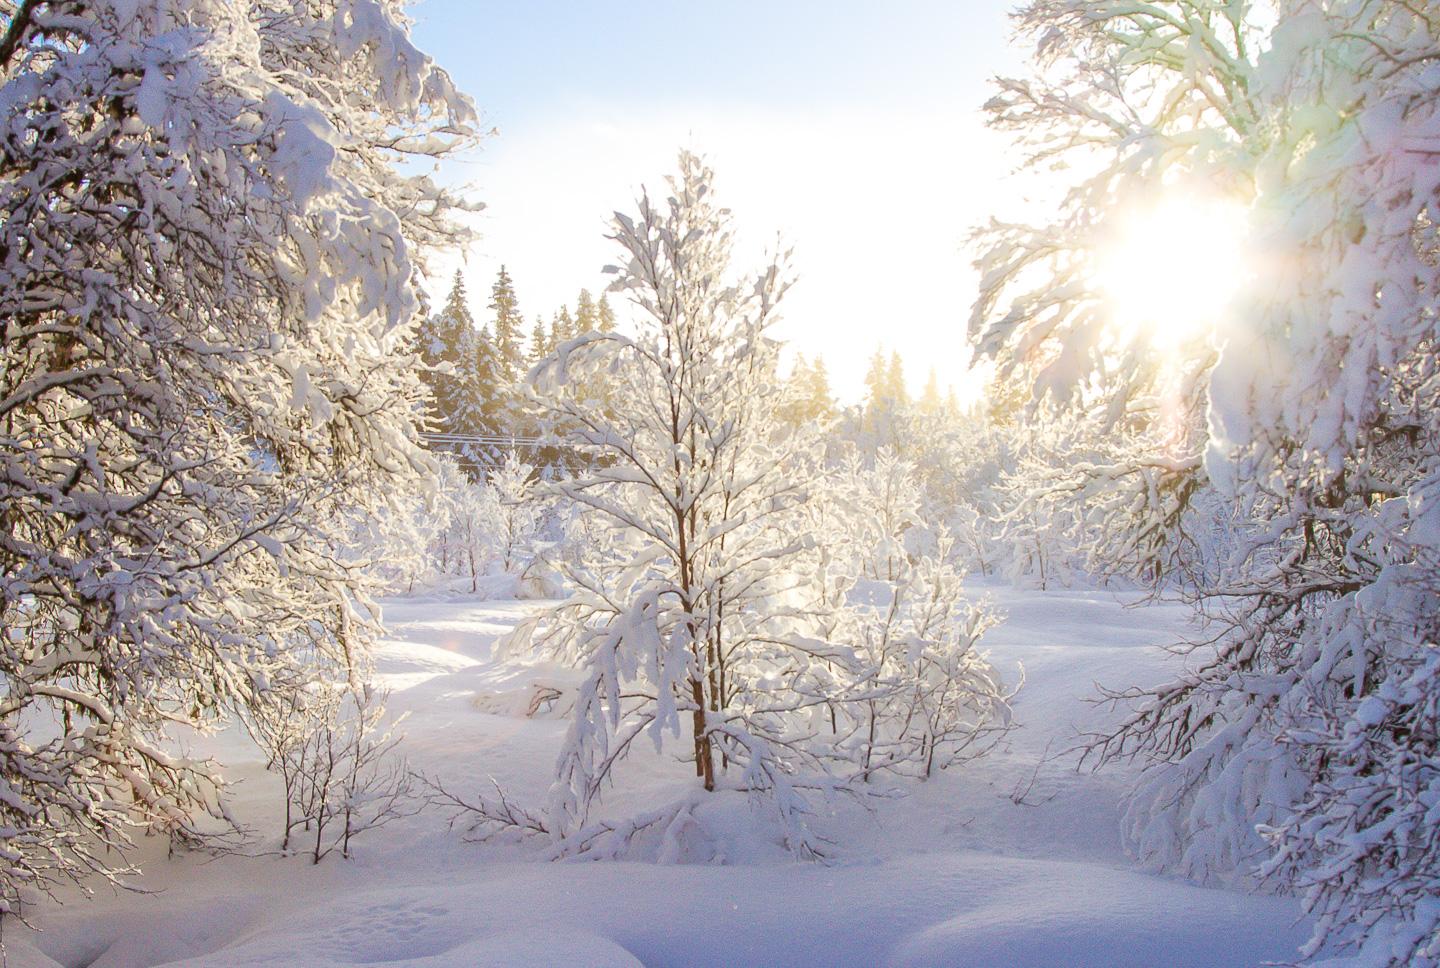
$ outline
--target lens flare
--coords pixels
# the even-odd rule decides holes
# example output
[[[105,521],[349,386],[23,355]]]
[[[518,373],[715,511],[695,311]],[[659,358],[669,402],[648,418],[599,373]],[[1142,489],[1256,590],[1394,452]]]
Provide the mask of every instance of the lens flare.
[[[1244,244],[1245,210],[1234,203],[1171,198],[1162,203],[1121,215],[1112,242],[1100,251],[1095,280],[1104,297],[1118,334],[1123,340],[1144,340],[1159,349],[1171,351],[1214,330],[1247,274]]]

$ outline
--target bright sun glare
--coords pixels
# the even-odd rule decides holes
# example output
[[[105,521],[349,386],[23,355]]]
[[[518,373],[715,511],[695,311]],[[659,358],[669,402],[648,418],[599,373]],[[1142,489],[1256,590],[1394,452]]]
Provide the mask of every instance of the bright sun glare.
[[[1243,252],[1244,211],[1233,203],[1172,198],[1161,203],[1123,216],[1113,242],[1101,253],[1095,278],[1109,305],[1111,317],[1125,340],[1143,339],[1160,349],[1173,350],[1216,325],[1247,273]]]

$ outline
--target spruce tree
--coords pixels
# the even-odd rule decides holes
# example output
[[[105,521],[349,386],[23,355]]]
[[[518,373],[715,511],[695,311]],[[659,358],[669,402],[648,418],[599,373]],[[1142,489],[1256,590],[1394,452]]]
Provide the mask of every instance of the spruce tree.
[[[602,333],[608,333],[614,331],[616,320],[614,311],[609,302],[608,297],[602,294],[597,306],[597,330]]]
[[[574,335],[580,335],[598,330],[598,313],[596,305],[588,289],[581,289],[577,299],[577,306],[574,323]]]
[[[474,366],[476,336],[473,318],[470,313],[462,273],[457,269],[446,304],[439,312],[422,321],[417,333],[417,347],[422,365],[421,376],[431,393],[430,428],[442,433],[469,433],[478,412],[481,396]]]
[[[554,348],[551,335],[548,331],[542,317],[537,315],[535,319],[530,338],[528,359],[532,365],[550,354]]]
[[[937,376],[934,366],[929,369],[927,381],[923,390],[919,405],[922,412],[932,416],[937,415],[942,411],[944,404],[939,390]]]
[[[836,415],[836,405],[829,381],[827,368],[822,355],[817,355],[807,374],[806,393],[814,417],[821,419],[830,419]]]
[[[781,411],[783,418],[793,425],[800,426],[828,420],[835,416],[835,404],[831,394],[826,369],[822,358],[817,357],[812,365],[803,354],[797,354],[787,381],[787,401]]]
[[[867,407],[872,407],[879,404],[886,396],[886,365],[882,347],[878,346],[869,361],[864,381],[867,393]]]
[[[893,425],[893,416],[896,406],[895,398],[891,388],[890,374],[882,346],[877,348],[869,362],[865,379],[867,394],[862,420],[862,428],[868,435],[880,436]]]
[[[488,307],[493,314],[493,342],[499,366],[498,372],[502,387],[507,391],[518,381],[524,357],[521,348],[523,322],[512,280],[503,264],[492,287],[491,301]]]
[[[479,398],[478,415],[468,432],[482,434],[500,434],[505,432],[514,385],[508,371],[500,347],[487,324],[477,331],[472,344],[471,357]]]
[[[809,420],[807,386],[810,369],[804,354],[797,352],[785,385],[784,401],[777,411],[779,417],[787,423],[796,426],[804,425]]]
[[[553,316],[551,326],[551,340],[552,346],[556,346],[565,341],[573,338],[577,335],[574,323],[567,306],[562,306]]]
[[[898,406],[909,402],[903,371],[903,366],[900,355],[892,349],[886,370],[885,379],[886,396]]]

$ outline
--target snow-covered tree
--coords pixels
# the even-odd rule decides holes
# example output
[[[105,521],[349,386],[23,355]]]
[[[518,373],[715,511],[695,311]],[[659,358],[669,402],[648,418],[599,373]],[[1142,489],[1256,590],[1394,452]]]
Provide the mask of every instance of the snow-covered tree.
[[[698,783],[707,791],[734,784],[767,797],[778,807],[796,848],[814,849],[801,801],[792,789],[815,759],[792,731],[793,711],[805,705],[810,662],[794,641],[782,597],[793,581],[783,565],[803,546],[785,522],[805,497],[805,469],[775,420],[778,344],[767,334],[789,281],[779,262],[739,285],[728,281],[730,239],[727,214],[712,200],[712,174],[697,157],[684,152],[668,204],[657,208],[643,196],[638,219],[617,213],[613,236],[625,253],[613,290],[626,293],[645,319],[636,336],[595,332],[567,344],[534,374],[538,402],[567,430],[566,444],[605,455],[590,473],[555,484],[560,495],[613,522],[627,546],[569,574],[577,593],[553,618],[559,636],[587,668],[548,812],[556,835],[591,842],[587,821],[596,798],[635,739],[686,734]],[[596,409],[587,389],[602,372],[614,388],[612,409]]]
[[[730,283],[728,213],[713,202],[710,170],[685,152],[667,204],[659,209],[642,196],[639,218],[616,214],[613,237],[626,253],[613,289],[629,296],[642,320],[634,336],[594,331],[571,340],[531,373],[534,396],[568,447],[598,455],[586,473],[553,483],[554,492],[584,512],[599,540],[558,556],[574,595],[546,617],[543,644],[585,669],[546,810],[527,812],[505,797],[470,802],[438,792],[483,827],[517,828],[549,837],[555,852],[602,855],[654,848],[660,857],[708,856],[705,845],[687,836],[698,799],[717,789],[743,789],[778,812],[785,842],[802,853],[818,850],[805,790],[831,791],[846,780],[825,767],[838,750],[815,712],[853,682],[854,649],[833,647],[804,633],[813,624],[807,608],[812,543],[801,535],[807,485],[819,464],[777,420],[777,343],[767,334],[789,282],[778,261],[741,284]],[[698,788],[691,794],[620,821],[599,813],[601,796],[638,739],[662,745],[680,738],[689,752]],[[590,389],[601,376],[615,389],[613,408],[597,407]]]
[[[481,575],[486,575],[493,545],[496,503],[483,482],[466,479],[458,482],[449,496],[449,511],[444,550],[444,559],[451,564],[455,574],[467,576],[469,580],[469,592],[479,592]]]
[[[818,356],[812,364],[801,354],[797,354],[784,389],[786,400],[781,412],[783,419],[798,427],[832,422],[837,414],[836,404],[829,385],[828,375],[823,359]]]
[[[0,910],[12,910],[18,892],[91,870],[107,871],[134,830],[196,836],[196,812],[222,813],[220,776],[169,741],[171,723],[206,728],[304,680],[319,664],[360,669],[369,625],[363,577],[342,554],[349,528],[344,509],[383,506],[406,491],[426,459],[414,443],[423,390],[403,349],[412,343],[418,247],[454,240],[449,199],[413,162],[443,155],[468,137],[472,106],[410,41],[397,3],[65,2],[26,1],[0,8],[0,519],[0,675]]]
[[[420,374],[431,391],[432,429],[447,434],[472,434],[480,432],[484,424],[484,410],[487,397],[495,388],[483,386],[477,360],[479,336],[470,309],[462,275],[457,269],[447,301],[440,311],[422,320],[418,328],[416,342],[420,359],[424,366]]]
[[[1440,285],[1435,228],[1440,175],[1430,147],[1440,132],[1440,18],[1430,6],[1384,0],[1248,3],[1042,0],[1020,10],[1020,27],[1037,39],[1044,73],[1031,81],[1005,81],[992,109],[998,125],[1023,133],[1039,163],[1072,161],[1083,179],[1072,182],[1050,226],[994,225],[987,236],[984,289],[974,320],[983,348],[1007,363],[1030,367],[1043,394],[1107,405],[1114,422],[1166,384],[1202,387],[1210,431],[1177,456],[1244,516],[1238,550],[1200,591],[1216,624],[1181,676],[1156,688],[1121,691],[1134,713],[1098,747],[1102,756],[1137,754],[1169,764],[1152,771],[1129,815],[1130,832],[1143,853],[1196,875],[1259,869],[1302,895],[1319,924],[1309,954],[1329,943],[1362,943],[1374,964],[1436,964],[1440,954],[1433,806],[1440,792],[1434,724],[1440,545],[1433,510],[1440,483],[1440,432],[1434,367]],[[1161,357],[1142,350],[1109,323],[1090,271],[1106,225],[1132,195],[1176,188],[1224,193],[1247,204],[1255,281],[1231,309],[1233,322]]]
[[[518,299],[513,282],[506,268],[502,265],[492,286],[489,308],[494,318],[490,331],[498,363],[500,388],[508,392],[518,383],[523,373],[524,354],[522,350],[523,330],[523,316],[518,305]]]

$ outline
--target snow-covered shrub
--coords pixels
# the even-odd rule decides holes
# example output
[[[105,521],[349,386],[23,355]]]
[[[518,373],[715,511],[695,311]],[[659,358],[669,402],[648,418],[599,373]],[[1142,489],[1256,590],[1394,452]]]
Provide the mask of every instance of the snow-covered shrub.
[[[503,464],[488,475],[486,482],[487,498],[492,507],[492,558],[504,574],[514,576],[522,585],[542,562],[541,554],[554,501],[536,487],[539,482],[535,467],[519,460],[512,453]]]
[[[883,446],[874,457],[867,460],[856,451],[848,455],[832,478],[833,487],[827,497],[836,502],[842,511],[838,536],[844,543],[844,567],[852,577],[889,581],[898,578],[912,555],[906,543],[907,534],[924,527],[921,512],[923,495],[912,465]]]
[[[416,247],[453,240],[450,198],[406,159],[441,157],[466,138],[474,110],[411,41],[397,3],[152,0],[131,2],[5,3],[0,68],[0,607],[0,912],[9,911],[21,887],[47,888],[56,878],[109,870],[134,830],[194,834],[196,812],[222,813],[212,765],[174,754],[167,737],[174,722],[204,729],[307,677],[313,664],[345,664],[366,645],[365,575],[345,560],[346,509],[382,507],[406,492],[427,460],[413,440],[422,389],[402,352],[415,311]]]
[[[982,635],[999,620],[989,609],[971,603],[963,588],[963,575],[943,560],[950,550],[948,538],[942,538],[938,552],[904,564],[891,579],[861,579],[848,593],[845,641],[852,642],[864,661],[849,698],[833,705],[848,725],[837,740],[841,747],[854,749],[854,763],[860,777],[867,780],[879,772],[924,776],[986,751],[1010,727],[1009,691],[978,647]]]
[[[954,540],[944,528],[927,529],[920,514],[922,493],[912,464],[883,449],[868,461],[853,453],[833,474],[830,493],[840,514],[832,523],[821,564],[824,599],[815,610],[827,614],[822,626],[826,640],[853,648],[859,661],[844,669],[852,678],[845,694],[830,697],[827,707],[835,744],[857,776],[866,780],[881,772],[927,776],[968,756],[983,752],[1010,727],[1010,695],[978,647],[980,637],[1000,619],[986,604],[973,602],[963,587],[964,573],[955,566]]]
[[[441,497],[431,506],[445,515],[431,523],[437,526],[428,554],[433,581],[445,583],[461,576],[470,592],[510,598],[539,583],[546,564],[547,552],[555,542],[554,502],[537,488],[538,480],[535,469],[512,454],[477,481],[445,462],[450,468],[435,486]]]
[[[301,843],[316,864],[335,849],[349,859],[353,840],[366,831],[377,829],[418,809],[407,764],[394,754],[401,737],[394,732],[400,721],[385,723],[387,694],[366,683],[357,686],[321,681],[283,695],[256,709],[247,725],[268,758],[267,767],[281,777],[286,807],[281,848],[286,854]]]

